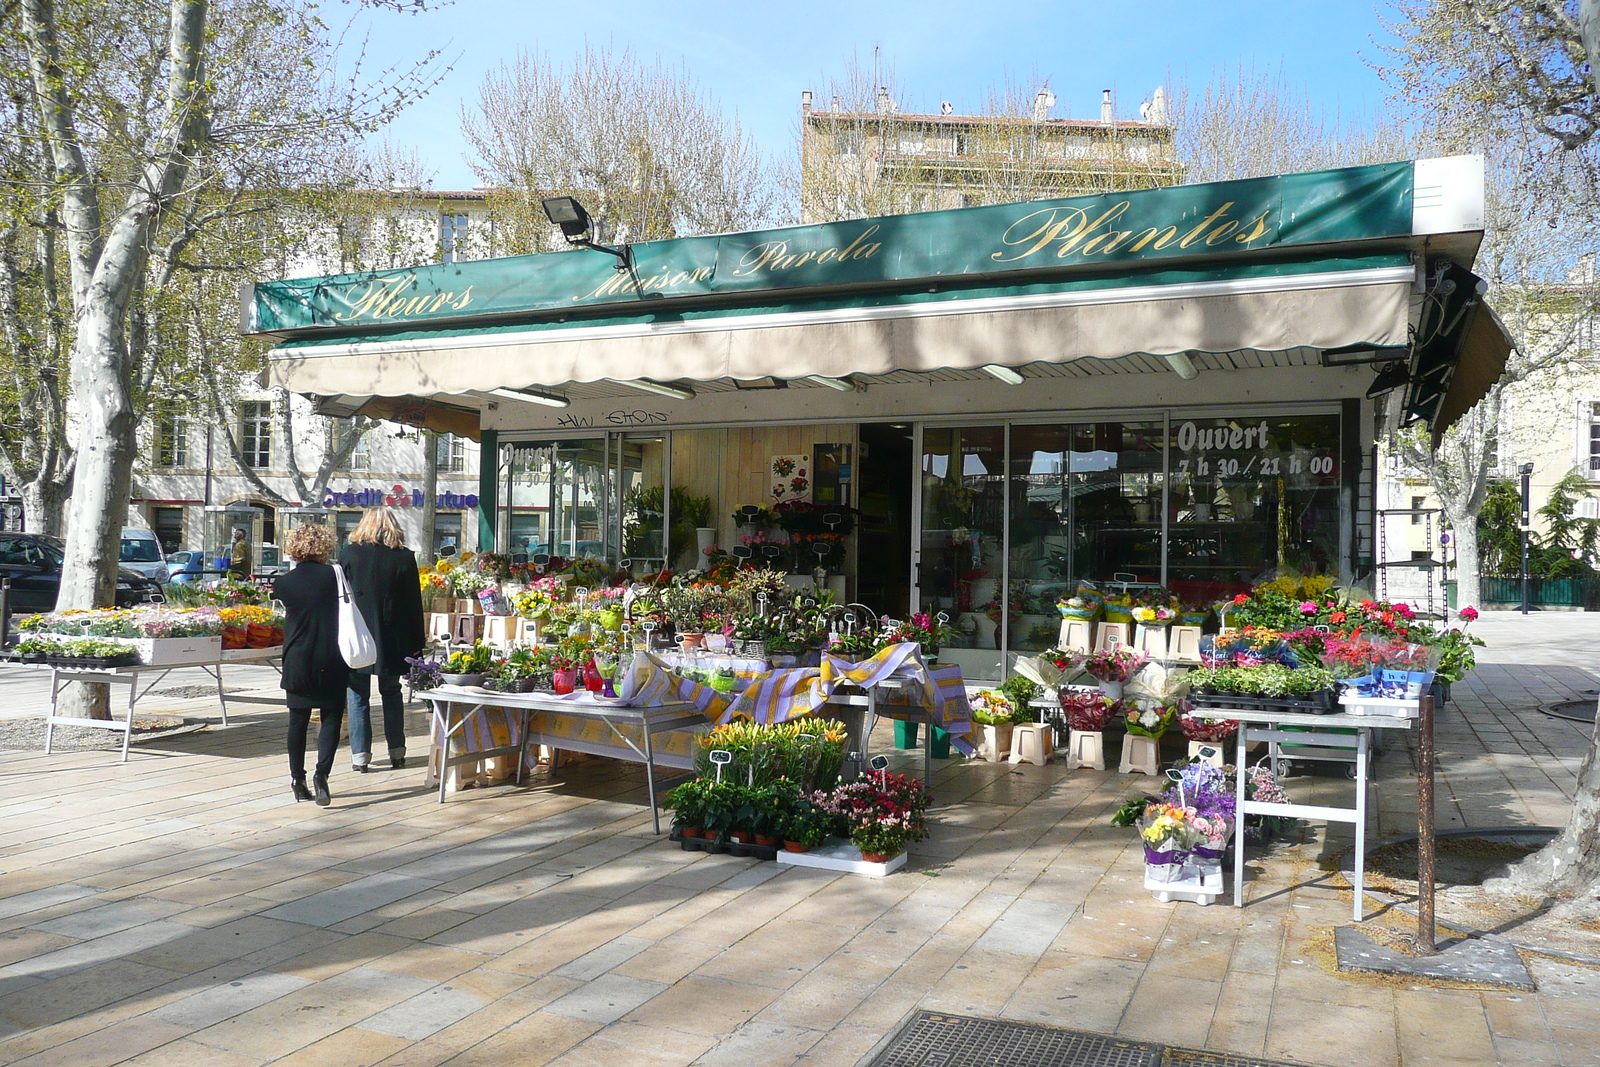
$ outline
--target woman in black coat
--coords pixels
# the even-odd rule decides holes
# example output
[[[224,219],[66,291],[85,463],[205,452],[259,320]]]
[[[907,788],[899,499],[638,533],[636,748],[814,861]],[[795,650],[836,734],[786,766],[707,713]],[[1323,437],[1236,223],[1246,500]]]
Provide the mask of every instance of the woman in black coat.
[[[427,644],[416,556],[404,546],[402,532],[390,507],[368,508],[339,556],[354,597],[377,647],[378,657],[374,666],[350,673],[348,699],[352,768],[359,773],[368,772],[371,761],[370,687],[375,674],[382,705],[385,737],[392,769],[405,766],[404,705],[399,678],[407,672],[406,658],[416,655]]]
[[[288,538],[283,551],[298,565],[274,581],[273,596],[286,606],[281,679],[289,712],[288,747],[292,791],[297,801],[314,798],[305,781],[305,755],[311,710],[320,709],[321,725],[318,737],[316,769],[312,781],[316,804],[327,807],[331,800],[327,781],[339,742],[349,671],[338,646],[338,594],[333,568],[327,563],[334,541],[327,527],[309,523],[299,526]]]

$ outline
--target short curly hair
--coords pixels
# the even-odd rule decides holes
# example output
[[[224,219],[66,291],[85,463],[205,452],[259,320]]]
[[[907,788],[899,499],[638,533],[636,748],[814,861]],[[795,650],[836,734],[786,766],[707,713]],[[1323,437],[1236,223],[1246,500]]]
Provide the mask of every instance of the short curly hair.
[[[290,558],[298,562],[311,561],[326,563],[334,547],[333,535],[325,525],[307,522],[300,525],[288,536],[283,551]]]

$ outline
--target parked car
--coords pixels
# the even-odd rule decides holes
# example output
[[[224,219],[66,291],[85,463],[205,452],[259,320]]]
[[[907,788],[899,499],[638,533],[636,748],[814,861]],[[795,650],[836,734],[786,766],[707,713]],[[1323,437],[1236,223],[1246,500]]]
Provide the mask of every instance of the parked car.
[[[169,581],[182,584],[192,584],[200,581],[204,567],[204,553],[199,550],[179,550],[168,555],[166,559]]]
[[[18,613],[53,611],[58,596],[63,562],[63,544],[59,538],[19,533],[0,535],[0,577],[11,580],[11,610]],[[144,602],[161,593],[161,585],[140,573],[120,567],[115,592],[115,606],[124,607]]]
[[[138,573],[154,581],[159,585],[165,585],[169,577],[169,572],[158,538],[149,530],[134,528],[124,528],[121,533],[119,561],[124,568]]]

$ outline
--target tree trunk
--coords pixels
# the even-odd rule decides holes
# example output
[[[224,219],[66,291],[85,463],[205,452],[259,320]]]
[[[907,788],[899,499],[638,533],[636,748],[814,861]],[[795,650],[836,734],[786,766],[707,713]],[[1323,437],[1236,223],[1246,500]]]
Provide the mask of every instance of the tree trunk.
[[[1600,821],[1600,759],[1596,756],[1600,743],[1600,705],[1597,705],[1597,721],[1590,745],[1579,771],[1569,820],[1563,832],[1547,846],[1510,868],[1505,876],[1486,881],[1483,888],[1492,893],[1558,899],[1574,915],[1594,915],[1600,909]]]
[[[1481,599],[1480,564],[1477,519],[1475,514],[1458,519],[1451,517],[1456,556],[1456,608],[1480,605]]]
[[[436,509],[438,470],[438,437],[431,431],[421,428],[419,435],[425,451],[424,462],[423,500],[421,544],[418,553],[419,563],[430,564],[436,559]]]
[[[61,536],[64,518],[65,504],[69,494],[69,486],[39,478],[22,484],[20,488],[23,500],[24,522],[26,531],[49,536]]]

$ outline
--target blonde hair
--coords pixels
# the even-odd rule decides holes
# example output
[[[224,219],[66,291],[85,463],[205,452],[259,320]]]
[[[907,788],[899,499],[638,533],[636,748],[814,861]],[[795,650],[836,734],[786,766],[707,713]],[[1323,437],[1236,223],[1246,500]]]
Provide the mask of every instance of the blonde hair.
[[[314,523],[303,523],[290,533],[284,547],[284,553],[297,562],[311,561],[326,562],[334,546],[333,536],[325,525]]]
[[[385,506],[374,506],[366,509],[359,523],[349,537],[349,544],[380,544],[392,548],[404,548],[404,536],[392,510]]]

